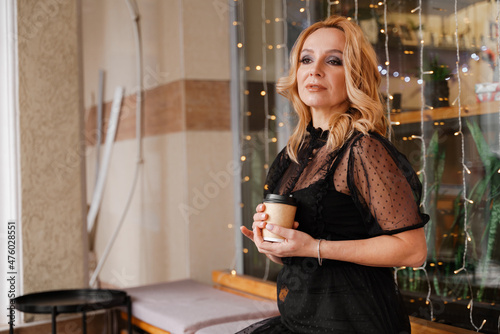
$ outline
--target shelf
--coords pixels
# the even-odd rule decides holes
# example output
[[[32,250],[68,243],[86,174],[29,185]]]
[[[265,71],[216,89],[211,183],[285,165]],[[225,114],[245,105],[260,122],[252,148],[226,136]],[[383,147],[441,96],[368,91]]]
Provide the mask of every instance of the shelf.
[[[500,110],[500,101],[494,101],[492,102],[485,102],[472,105],[464,105],[460,108],[462,109],[461,116],[466,117],[498,113]],[[423,117],[424,121],[433,121],[459,118],[458,106],[453,106],[451,107],[447,107],[432,109],[425,109],[423,112]],[[397,122],[401,124],[421,123],[421,110],[415,111],[407,111],[399,113],[393,113],[389,116],[392,123]]]

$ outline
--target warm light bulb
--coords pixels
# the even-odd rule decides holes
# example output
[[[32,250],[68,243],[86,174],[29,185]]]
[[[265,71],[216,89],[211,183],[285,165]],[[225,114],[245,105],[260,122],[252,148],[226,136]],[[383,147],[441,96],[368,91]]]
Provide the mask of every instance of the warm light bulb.
[[[265,91],[261,91],[260,94],[261,96],[265,96],[266,94],[266,92]]]
[[[275,115],[271,115],[270,118],[272,120],[276,120],[276,116]]]
[[[242,43],[238,43],[237,46],[238,48],[242,48],[243,46],[243,44]]]
[[[246,71],[250,71],[250,66],[246,66],[245,69]]]
[[[234,227],[233,226],[232,224],[228,224],[228,228],[230,229]]]
[[[244,93],[245,95],[249,95],[250,91],[249,93],[249,90],[245,90]]]
[[[236,270],[231,270],[231,274],[232,276],[236,276]]]
[[[246,161],[246,155],[245,157],[244,155],[240,157],[241,162],[242,161]]]
[[[302,14],[305,10],[305,8],[300,8],[299,10]]]
[[[243,248],[243,253],[247,254],[248,253],[248,249],[247,248]]]
[[[257,71],[261,70],[263,68],[259,65],[257,65],[256,68]]]
[[[274,143],[278,142],[277,141],[277,138],[274,137],[270,140]]]
[[[244,138],[248,141],[251,140],[251,136],[249,135],[248,135]]]
[[[279,127],[283,127],[284,125],[283,121],[282,123],[281,121],[278,125]],[[499,168],[499,172],[500,174],[500,170]]]

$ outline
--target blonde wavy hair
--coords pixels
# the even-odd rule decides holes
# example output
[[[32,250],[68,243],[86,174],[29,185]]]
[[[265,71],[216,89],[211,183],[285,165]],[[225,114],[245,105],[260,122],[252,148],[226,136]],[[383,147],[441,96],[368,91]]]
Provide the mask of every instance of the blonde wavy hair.
[[[378,65],[376,55],[371,45],[364,35],[360,27],[347,18],[339,16],[332,16],[322,21],[318,22],[310,26],[301,32],[290,54],[290,68],[289,75],[278,80],[277,87],[277,92],[290,100],[299,117],[298,123],[287,144],[287,153],[293,161],[297,162],[297,153],[307,134],[306,128],[312,118],[310,108],[302,102],[299,96],[297,80],[297,70],[299,66],[299,57],[305,41],[312,33],[321,28],[333,28],[341,30],[345,35],[345,48],[343,52],[343,63],[345,71],[346,90],[350,107],[346,113],[333,113],[329,120],[329,135],[326,146],[333,151],[341,146],[356,130],[365,134],[371,131],[386,135],[388,124],[378,90],[381,79],[378,69]]]

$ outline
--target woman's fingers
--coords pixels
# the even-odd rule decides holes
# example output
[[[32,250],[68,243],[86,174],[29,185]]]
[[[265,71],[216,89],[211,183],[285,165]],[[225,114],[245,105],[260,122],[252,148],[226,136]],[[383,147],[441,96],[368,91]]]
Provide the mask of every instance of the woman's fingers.
[[[262,203],[260,204],[256,207],[256,211],[259,212],[264,212],[265,210],[265,204]]]
[[[258,212],[253,215],[253,220],[256,221],[263,221],[267,219],[268,219],[268,215],[266,213],[260,212]]]
[[[266,222],[262,221],[254,221],[252,225],[252,229],[258,228],[263,229],[261,228],[265,228],[266,224]]]
[[[242,233],[243,234],[251,240],[253,241],[253,237],[254,235],[253,231],[250,230],[244,226],[242,226],[241,225],[240,230]]]

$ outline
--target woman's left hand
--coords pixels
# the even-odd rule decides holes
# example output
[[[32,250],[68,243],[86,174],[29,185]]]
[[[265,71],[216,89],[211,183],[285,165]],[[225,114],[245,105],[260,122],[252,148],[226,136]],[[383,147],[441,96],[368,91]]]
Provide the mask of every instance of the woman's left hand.
[[[254,228],[253,233],[254,233],[253,240],[258,249],[259,252],[269,255],[272,255],[278,257],[315,257],[317,249],[317,241],[309,235],[303,232],[296,230],[298,224],[296,221],[293,229],[286,228],[270,224],[265,225],[266,229],[275,234],[286,238],[281,242],[268,242],[263,240],[262,234],[262,230],[258,228]]]

